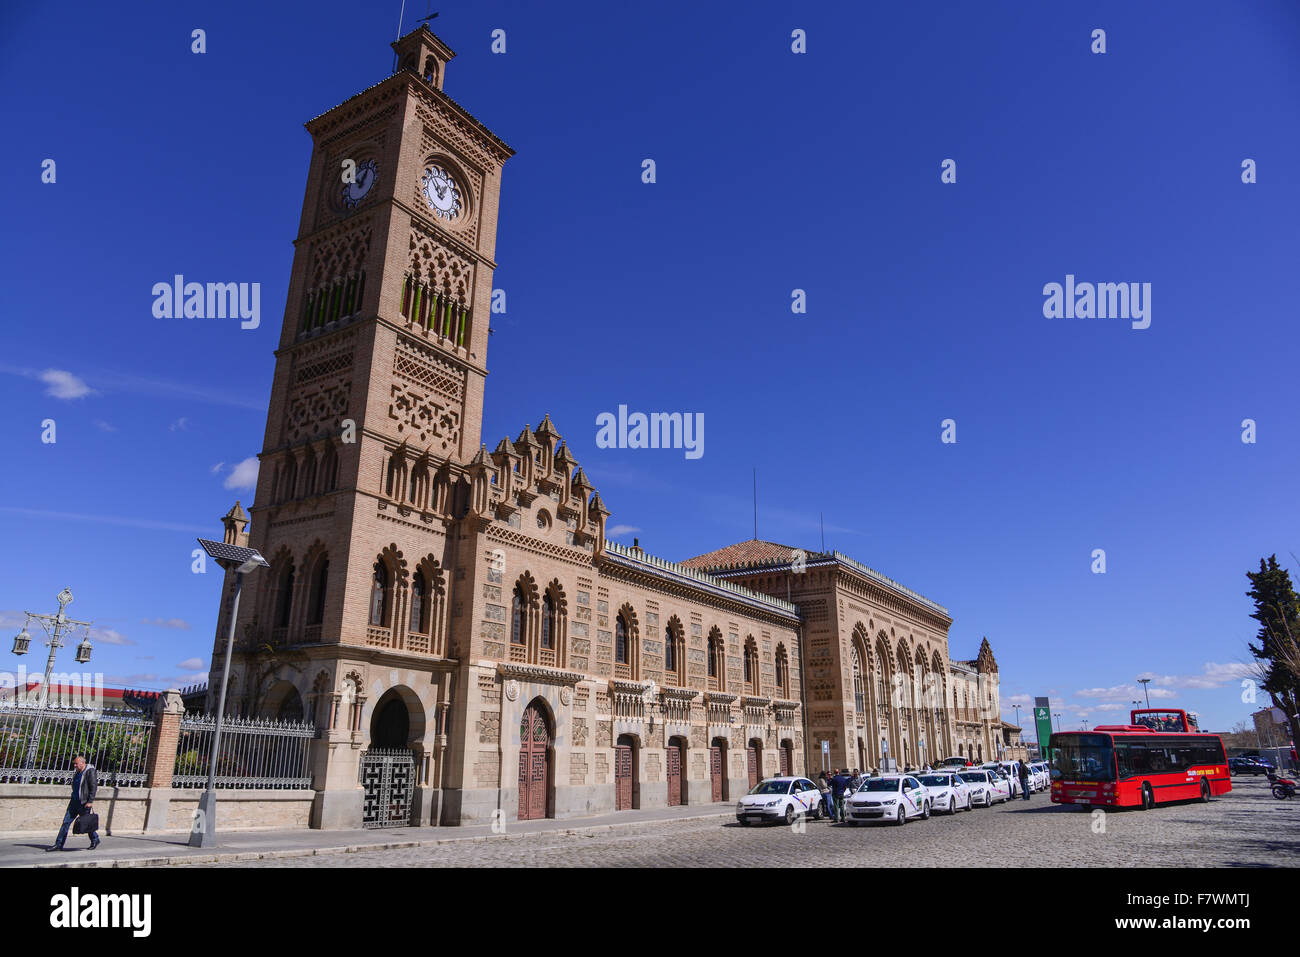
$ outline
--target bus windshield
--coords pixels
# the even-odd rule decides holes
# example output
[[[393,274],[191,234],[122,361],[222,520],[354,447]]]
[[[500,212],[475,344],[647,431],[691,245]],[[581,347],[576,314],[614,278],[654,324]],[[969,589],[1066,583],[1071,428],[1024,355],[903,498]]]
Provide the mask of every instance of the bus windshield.
[[[1051,768],[1052,778],[1058,780],[1115,781],[1115,764],[1113,747],[1109,736],[1092,734],[1074,734],[1067,736],[1053,736],[1050,745],[1052,753]]]

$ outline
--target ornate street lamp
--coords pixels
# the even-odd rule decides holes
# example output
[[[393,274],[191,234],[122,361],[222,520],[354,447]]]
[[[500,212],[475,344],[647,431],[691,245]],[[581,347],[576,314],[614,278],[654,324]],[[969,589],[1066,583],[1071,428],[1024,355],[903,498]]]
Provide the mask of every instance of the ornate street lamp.
[[[44,615],[25,612],[27,622],[21,632],[14,638],[13,653],[19,656],[26,654],[30,646],[31,637],[27,630],[27,624],[35,620],[49,635],[48,643],[50,650],[41,686],[40,696],[23,773],[23,783],[29,783],[34,770],[44,715],[48,707],[50,682],[58,649],[63,647],[63,638],[70,627],[82,627],[89,629],[92,622],[70,619],[63,610],[74,600],[70,589],[65,588],[56,596],[59,604],[57,615]],[[84,639],[78,647],[76,660],[83,664],[89,660],[92,646]]]

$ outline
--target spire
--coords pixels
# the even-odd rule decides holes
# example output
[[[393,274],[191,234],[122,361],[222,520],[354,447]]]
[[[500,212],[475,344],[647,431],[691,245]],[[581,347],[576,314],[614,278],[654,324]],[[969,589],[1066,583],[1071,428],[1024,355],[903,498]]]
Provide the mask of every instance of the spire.
[[[405,72],[414,73],[435,88],[442,90],[446,65],[456,54],[423,23],[419,27],[391,44],[395,54],[394,73]]]
[[[222,518],[224,532],[223,541],[227,544],[232,544],[242,546],[246,545],[247,539],[245,531],[250,519],[238,499],[234,506]]]

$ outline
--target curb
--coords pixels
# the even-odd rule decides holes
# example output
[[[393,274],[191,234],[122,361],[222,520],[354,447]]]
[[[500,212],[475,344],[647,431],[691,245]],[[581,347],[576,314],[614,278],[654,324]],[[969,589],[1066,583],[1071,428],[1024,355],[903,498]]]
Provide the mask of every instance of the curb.
[[[305,857],[439,846],[444,844],[518,840],[545,835],[573,836],[611,831],[640,826],[707,820],[732,816],[733,811],[727,811],[667,819],[619,822],[607,824],[541,830],[515,834],[496,834],[363,844],[342,845],[329,847],[241,852],[158,856],[145,858],[103,859],[92,861],[44,864],[16,864],[13,868],[52,869],[153,867],[190,863],[206,864]]]

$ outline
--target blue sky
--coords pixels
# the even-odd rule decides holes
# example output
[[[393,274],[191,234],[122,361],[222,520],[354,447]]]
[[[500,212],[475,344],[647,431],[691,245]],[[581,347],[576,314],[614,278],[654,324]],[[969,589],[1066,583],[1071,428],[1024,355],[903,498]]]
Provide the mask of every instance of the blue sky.
[[[1050,693],[1067,727],[1118,719],[1147,673],[1162,703],[1194,709],[1217,728],[1247,716],[1237,675],[1252,632],[1244,573],[1265,554],[1298,552],[1295,293],[1300,11],[1293,3],[836,4],[440,4],[435,28],[456,52],[445,89],[517,151],[504,173],[495,285],[508,295],[491,342],[484,438],[489,445],[550,413],[629,538],[664,558],[685,558],[753,535],[751,469],[758,468],[758,536],[803,547],[834,546],[950,608],[952,655],[969,658],[988,634],[1002,669],[1004,702]],[[235,498],[251,499],[234,467],[258,452],[311,142],[301,123],[388,75],[400,4],[313,3],[23,6],[0,13],[0,78],[11,145],[2,279],[7,301],[0,383],[7,462],[0,479],[0,625],[16,631],[22,609],[49,612],[65,584],[77,595],[70,613],[97,621],[95,667],[137,687],[162,688],[207,670],[220,581],[189,571],[194,535],[213,534]],[[261,282],[263,324],[153,318],[151,287],[179,272],[196,281]],[[597,449],[595,417],[622,404],[632,410],[704,413],[706,451]],[[1043,317],[1044,284],[1079,281],[1151,283],[1151,325]],[[941,161],[957,160],[957,183],[940,183]],[[190,53],[192,29],[206,30],[207,53]],[[807,31],[807,54],[790,52],[793,29]],[[944,418],[957,421],[957,443],[939,441]],[[1258,183],[1240,182],[1244,158],[1256,160]],[[807,314],[791,313],[793,289],[807,291]],[[1257,420],[1257,443],[1242,443],[1242,419]],[[1106,54],[1090,53],[1093,29],[1106,30]],[[1091,573],[1094,548],[1106,549],[1106,574]],[[506,54],[489,52],[496,28],[506,30]],[[56,183],[41,183],[43,159],[56,160]],[[657,183],[641,182],[643,159],[656,161]],[[42,420],[55,419],[57,442],[42,443]],[[17,667],[4,642],[0,670]]]

